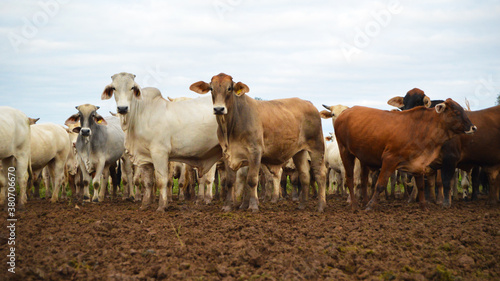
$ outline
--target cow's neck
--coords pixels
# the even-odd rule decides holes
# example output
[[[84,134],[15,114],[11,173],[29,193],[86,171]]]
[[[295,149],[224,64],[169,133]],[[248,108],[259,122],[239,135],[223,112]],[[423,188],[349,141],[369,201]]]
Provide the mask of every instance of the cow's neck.
[[[248,107],[251,98],[245,95],[238,97],[234,97],[233,102],[227,106],[228,113],[224,115],[217,115],[216,117],[219,128],[223,137],[224,143],[222,146],[223,151],[226,152],[228,147],[231,143],[231,138],[235,136],[239,135],[249,126],[244,126],[243,122],[252,122],[251,112]]]

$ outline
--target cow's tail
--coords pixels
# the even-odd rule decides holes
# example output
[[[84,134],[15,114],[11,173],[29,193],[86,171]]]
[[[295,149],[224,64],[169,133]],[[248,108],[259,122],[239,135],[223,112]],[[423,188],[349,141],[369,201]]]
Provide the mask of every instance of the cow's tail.
[[[32,168],[31,153],[31,126],[29,118],[28,117],[29,135],[28,133],[30,145],[29,149],[30,149],[28,156],[28,183],[31,179],[32,182],[37,179],[34,179],[33,176]]]

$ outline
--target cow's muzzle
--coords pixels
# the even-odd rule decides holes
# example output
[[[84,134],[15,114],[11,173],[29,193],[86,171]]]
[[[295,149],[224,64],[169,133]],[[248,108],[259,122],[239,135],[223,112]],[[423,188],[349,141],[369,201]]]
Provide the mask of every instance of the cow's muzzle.
[[[127,106],[118,106],[117,108],[117,112],[120,114],[127,114],[128,112],[129,107]]]
[[[226,108],[221,106],[217,107],[215,107],[213,108],[215,116],[216,115],[222,115],[227,113],[226,110]]]
[[[466,134],[473,134],[475,131],[476,133],[477,127],[474,125],[472,125],[468,131],[465,131]]]
[[[80,130],[80,134],[83,136],[90,136],[91,132],[92,131],[88,128],[83,128]]]

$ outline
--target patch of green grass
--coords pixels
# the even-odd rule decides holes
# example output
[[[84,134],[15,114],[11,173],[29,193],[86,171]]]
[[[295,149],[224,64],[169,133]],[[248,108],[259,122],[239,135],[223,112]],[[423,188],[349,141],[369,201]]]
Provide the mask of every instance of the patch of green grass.
[[[394,280],[398,277],[391,271],[386,271],[384,272],[378,277],[382,280]]]

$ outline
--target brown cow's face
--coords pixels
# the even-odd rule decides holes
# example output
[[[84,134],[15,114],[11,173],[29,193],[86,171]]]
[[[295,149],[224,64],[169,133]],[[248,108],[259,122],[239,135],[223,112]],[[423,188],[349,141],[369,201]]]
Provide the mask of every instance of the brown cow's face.
[[[134,80],[136,76],[133,74],[127,73],[121,72],[123,73],[116,74],[112,76],[112,83],[104,88],[101,98],[102,100],[109,99],[114,94],[117,107],[117,112],[124,115],[128,113],[130,109],[130,105],[133,98],[141,99],[142,93],[140,87]]]
[[[222,73],[213,77],[210,84],[200,81],[195,83],[190,86],[190,89],[200,94],[204,94],[211,90],[212,95],[214,115],[224,115],[228,113],[228,106],[232,104],[235,96],[240,96],[250,91],[249,90],[248,86],[241,82],[234,83],[231,76]]]
[[[446,101],[440,104],[436,105],[435,109],[438,113],[442,114],[445,119],[446,123],[453,132],[458,134],[462,133],[471,134],[475,132],[477,128],[471,122],[465,113],[464,109],[460,105],[451,99],[449,97]]]

